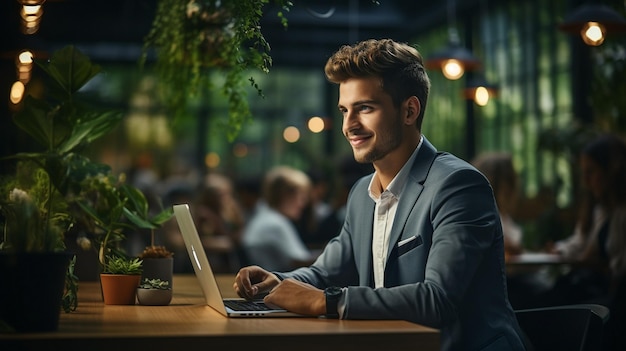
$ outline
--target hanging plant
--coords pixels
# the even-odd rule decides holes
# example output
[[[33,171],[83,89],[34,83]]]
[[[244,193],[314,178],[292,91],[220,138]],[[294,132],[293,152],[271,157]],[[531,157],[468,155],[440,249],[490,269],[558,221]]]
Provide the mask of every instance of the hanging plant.
[[[248,69],[258,69],[265,73],[269,72],[272,62],[269,45],[261,31],[260,22],[263,12],[263,7],[271,0],[192,0],[188,1],[174,0],[159,0],[151,29],[145,39],[141,65],[145,65],[149,49],[155,49],[156,53],[155,69],[165,104],[175,119],[185,116],[189,101],[214,88],[210,80],[211,70],[220,70],[224,75],[225,79],[219,91],[228,99],[229,119],[224,123],[230,141],[236,137],[244,123],[252,117],[246,97],[248,84],[262,96],[262,91],[253,78],[244,76]],[[289,0],[272,0],[279,7],[278,16],[285,28],[288,22],[283,14],[293,6]]]

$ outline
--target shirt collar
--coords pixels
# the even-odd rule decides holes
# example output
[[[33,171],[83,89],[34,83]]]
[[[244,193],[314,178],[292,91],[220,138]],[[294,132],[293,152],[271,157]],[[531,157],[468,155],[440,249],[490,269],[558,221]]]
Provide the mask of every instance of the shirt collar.
[[[394,197],[399,198],[402,190],[407,181],[410,169],[423,143],[423,136],[420,136],[420,140],[416,148],[398,173],[392,180],[388,186],[386,190],[390,192]],[[381,193],[379,189],[381,189],[380,181],[378,177],[376,171],[370,181],[368,189],[369,196],[376,201],[380,197]]]

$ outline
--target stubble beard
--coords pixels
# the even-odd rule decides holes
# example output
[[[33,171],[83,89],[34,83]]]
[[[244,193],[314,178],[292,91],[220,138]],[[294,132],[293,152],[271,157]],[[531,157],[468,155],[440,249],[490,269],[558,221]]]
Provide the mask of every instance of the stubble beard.
[[[353,152],[355,160],[360,163],[372,163],[383,158],[398,147],[402,143],[403,139],[402,127],[400,123],[393,123],[390,128],[376,135],[376,137],[379,143],[374,145],[368,150],[361,150],[353,149]]]

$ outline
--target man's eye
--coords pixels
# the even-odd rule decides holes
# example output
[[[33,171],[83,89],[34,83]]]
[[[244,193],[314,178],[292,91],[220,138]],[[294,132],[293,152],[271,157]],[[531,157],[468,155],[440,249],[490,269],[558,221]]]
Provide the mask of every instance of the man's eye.
[[[369,106],[363,105],[361,106],[360,106],[359,110],[365,112],[371,111],[373,109]]]

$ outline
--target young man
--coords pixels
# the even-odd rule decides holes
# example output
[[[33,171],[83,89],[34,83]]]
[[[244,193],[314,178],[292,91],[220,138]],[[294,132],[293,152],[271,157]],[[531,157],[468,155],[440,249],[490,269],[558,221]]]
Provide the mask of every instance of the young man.
[[[257,266],[241,268],[233,287],[240,296],[250,298],[259,293],[270,292],[264,299],[267,303],[300,313],[347,319],[402,319],[440,329],[442,350],[524,350],[521,333],[506,293],[502,230],[492,191],[485,177],[469,164],[449,154],[437,152],[420,132],[430,86],[419,52],[408,45],[385,39],[364,41],[353,46],[344,46],[327,61],[325,72],[328,80],[339,85],[339,109],[343,116],[343,133],[351,145],[356,161],[373,163],[375,172],[357,182],[350,193],[346,218],[340,234],[327,245],[322,255],[310,266],[286,273],[270,272]]]

